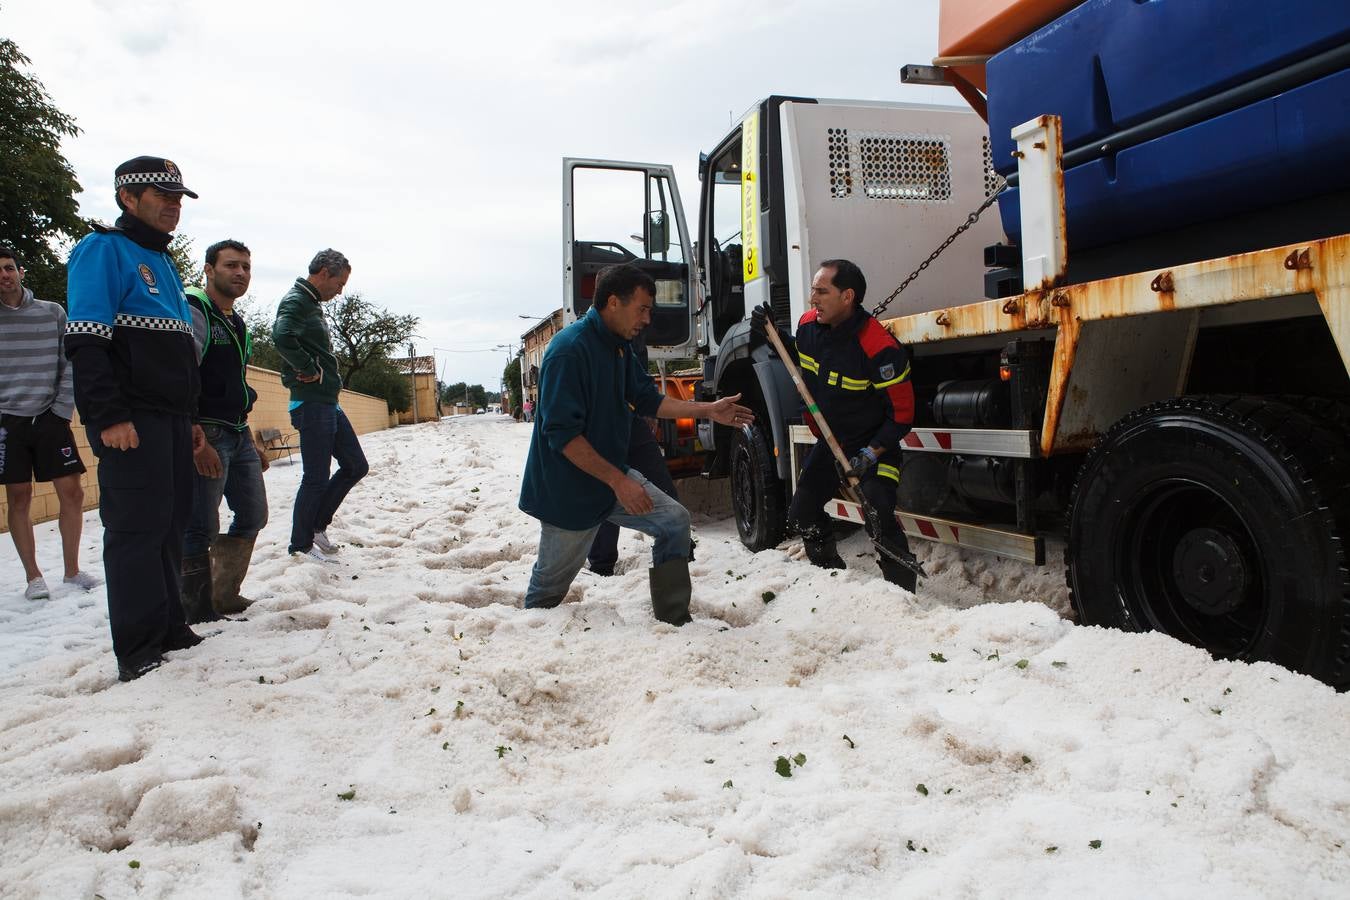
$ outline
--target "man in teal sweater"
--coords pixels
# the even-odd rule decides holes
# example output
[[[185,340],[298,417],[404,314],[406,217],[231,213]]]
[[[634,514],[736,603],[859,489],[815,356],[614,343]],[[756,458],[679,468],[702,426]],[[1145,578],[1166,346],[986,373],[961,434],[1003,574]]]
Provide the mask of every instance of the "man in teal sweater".
[[[652,277],[631,264],[607,267],[598,274],[592,309],[552,339],[541,363],[539,399],[519,507],[541,521],[541,542],[523,605],[527,608],[558,606],[581,568],[600,522],[608,521],[654,536],[653,565],[649,575],[653,611],[658,619],[678,626],[689,621],[689,515],[679,504],[626,464],[631,418],[634,414],[664,418],[704,417],[735,428],[753,421],[753,411],[736,403],[739,394],[713,402],[683,401],[663,395],[636,359],[629,342],[650,322],[656,287]]]
[[[347,493],[368,473],[368,465],[353,427],[337,403],[342,381],[320,304],[341,295],[352,269],[345,255],[330,248],[315,254],[306,277],[299,278],[280,302],[273,329],[273,343],[283,359],[282,381],[290,390],[290,418],[301,440],[302,477],[295,501],[289,551],[330,565],[337,550],[325,533]],[[332,460],[337,459],[339,469],[330,475]]]

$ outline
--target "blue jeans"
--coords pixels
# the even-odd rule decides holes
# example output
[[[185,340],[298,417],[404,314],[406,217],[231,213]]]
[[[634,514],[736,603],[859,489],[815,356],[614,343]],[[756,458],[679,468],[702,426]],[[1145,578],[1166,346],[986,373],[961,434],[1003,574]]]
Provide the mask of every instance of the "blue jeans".
[[[367,474],[369,467],[354,430],[344,413],[333,403],[306,401],[290,412],[291,422],[299,434],[301,443],[302,477],[294,506],[289,552],[304,552],[312,546],[314,533],[328,528],[336,511],[352,487]],[[339,469],[330,476],[331,463],[335,458]]]
[[[268,508],[260,461],[250,432],[208,424],[202,426],[207,440],[219,456],[223,472],[221,478],[208,478],[194,471],[192,510],[184,540],[184,555],[189,557],[207,553],[219,532],[219,506],[223,496],[233,514],[228,536],[254,538],[268,521]]]
[[[599,525],[576,531],[541,523],[541,538],[538,556],[532,572],[524,603],[525,608],[553,608],[561,602],[575,577],[584,564]],[[654,486],[638,471],[629,468],[627,475],[641,485],[654,503],[654,510],[644,515],[628,514],[617,500],[605,520],[647,534],[655,539],[652,553],[654,567],[672,559],[687,559],[690,547],[690,519],[688,511],[679,503]]]

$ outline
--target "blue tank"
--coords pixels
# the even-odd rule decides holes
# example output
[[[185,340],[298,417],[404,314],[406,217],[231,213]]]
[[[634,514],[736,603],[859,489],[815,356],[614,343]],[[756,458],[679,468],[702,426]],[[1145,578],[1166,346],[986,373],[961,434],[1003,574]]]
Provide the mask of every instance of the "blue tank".
[[[1062,117],[1065,155],[1066,217],[1071,251],[1291,200],[1350,187],[1350,2],[1335,0],[1089,0],[990,59],[987,66],[990,134],[995,169],[1004,175],[1016,172],[1010,129],[1047,112]],[[1021,236],[1015,189],[999,200],[1005,230],[1015,243]]]

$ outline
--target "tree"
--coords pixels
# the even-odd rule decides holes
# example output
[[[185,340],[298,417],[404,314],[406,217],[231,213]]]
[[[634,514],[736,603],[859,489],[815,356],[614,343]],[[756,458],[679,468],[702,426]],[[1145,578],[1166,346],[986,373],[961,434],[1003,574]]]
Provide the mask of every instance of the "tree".
[[[444,387],[440,395],[442,404],[450,406],[467,406],[471,409],[486,408],[489,402],[488,395],[483,386],[478,384],[468,385],[462,381]]]
[[[358,291],[324,305],[324,313],[329,323],[344,384],[350,384],[362,369],[378,360],[387,360],[391,354],[409,342],[419,322],[418,317],[411,315],[396,315],[367,301]]]
[[[248,330],[252,345],[251,365],[280,372],[283,361],[272,340],[272,328],[274,316],[271,310],[261,306],[256,306],[256,298],[251,293],[236,301],[235,310],[243,319]]]
[[[511,413],[519,419],[523,401],[521,395],[521,366],[522,356],[517,355],[506,367],[503,374],[510,402]]]
[[[169,244],[167,250],[185,287],[204,287],[204,261],[195,259],[192,240],[182,233],[174,234]]]
[[[69,163],[60,152],[61,139],[81,133],[73,118],[57,109],[38,78],[22,70],[31,63],[12,40],[0,38],[0,238],[12,244],[26,266],[26,285],[43,299],[66,303],[65,249],[88,230],[88,223],[79,216],[75,195],[82,190]]]
[[[370,361],[356,372],[349,380],[344,379],[344,385],[352,390],[382,398],[386,401],[387,407],[390,413],[405,411],[411,408],[411,398],[410,379],[408,375],[399,371],[389,359],[382,357]]]

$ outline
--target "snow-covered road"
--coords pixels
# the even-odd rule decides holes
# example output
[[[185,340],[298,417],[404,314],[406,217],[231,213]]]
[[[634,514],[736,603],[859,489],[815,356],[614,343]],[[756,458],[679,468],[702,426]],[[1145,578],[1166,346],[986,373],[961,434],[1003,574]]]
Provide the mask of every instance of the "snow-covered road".
[[[842,543],[849,570],[825,573],[799,559],[799,546],[748,554],[708,486],[688,485],[698,541],[693,624],[679,630],[653,622],[646,597],[647,539],[625,531],[617,577],[580,576],[571,602],[553,611],[521,611],[538,525],[514,508],[530,430],[497,416],[471,416],[365,436],[372,473],[351,495],[330,534],[345,545],[339,568],[288,558],[284,542],[300,466],[281,463],[266,475],[272,511],[244,591],[257,600],[248,617],[134,684],[117,684],[101,589],[33,604],[21,599],[22,573],[6,536],[0,558],[0,895],[7,897],[521,897],[1043,897],[1346,897],[1350,875],[1350,698],[1275,666],[1223,663],[1169,639],[1071,625],[1059,569],[1036,570],[928,545],[918,548],[934,575],[913,598],[880,581],[862,534]],[[60,570],[55,523],[38,527],[39,555],[49,574]],[[96,513],[86,517],[85,564],[99,572],[100,529]]]

